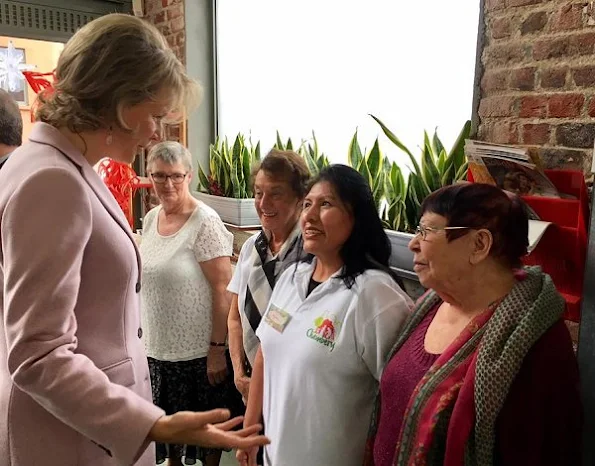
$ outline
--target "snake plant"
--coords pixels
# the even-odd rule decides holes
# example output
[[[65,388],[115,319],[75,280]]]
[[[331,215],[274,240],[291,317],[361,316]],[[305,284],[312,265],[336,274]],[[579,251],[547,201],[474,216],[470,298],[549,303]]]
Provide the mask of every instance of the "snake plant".
[[[430,193],[440,188],[465,179],[468,166],[464,152],[465,140],[469,138],[471,127],[471,121],[466,121],[451,150],[447,152],[435,129],[432,139],[424,130],[424,139],[421,151],[421,165],[409,148],[405,146],[393,132],[377,117],[370,115],[380,126],[382,130],[391,142],[408,155],[411,162],[411,170],[406,185],[399,167],[395,162],[390,168],[390,175],[386,179],[385,198],[388,206],[383,213],[383,220],[389,228],[402,231],[413,231],[419,221],[421,204]]]
[[[209,159],[209,173],[208,177],[199,165],[198,169],[199,183],[199,189],[209,194],[239,199],[252,198],[253,194],[250,179],[252,165],[260,161],[260,141],[255,146],[239,132],[231,146],[226,138],[217,138],[214,144],[210,144]]]

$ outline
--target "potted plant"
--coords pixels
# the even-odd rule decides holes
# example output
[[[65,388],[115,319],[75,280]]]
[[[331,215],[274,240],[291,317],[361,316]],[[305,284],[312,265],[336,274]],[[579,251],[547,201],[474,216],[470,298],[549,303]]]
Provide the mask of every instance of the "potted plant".
[[[406,183],[400,166],[395,162],[390,162],[381,152],[377,139],[369,153],[363,157],[357,138],[357,131],[352,139],[348,154],[348,163],[362,174],[369,181],[379,213],[384,224],[392,246],[390,265],[398,270],[405,277],[416,278],[413,269],[413,253],[407,248],[419,221],[421,205],[426,196],[443,186],[465,179],[467,171],[467,164],[464,152],[464,142],[469,137],[471,122],[466,122],[451,150],[447,153],[436,131],[430,141],[428,133],[424,131],[424,140],[421,156],[421,165],[413,154],[384,123],[375,116],[371,115],[380,126],[389,140],[408,155],[411,162],[411,170]]]
[[[254,146],[248,142],[242,134],[238,134],[232,146],[226,138],[217,138],[214,144],[210,144],[209,163],[209,173],[208,177],[199,164],[198,171],[199,182],[198,191],[194,193],[195,197],[211,207],[218,212],[223,222],[236,226],[245,227],[259,226],[260,222],[255,209],[250,177],[252,165],[260,160],[260,142]]]

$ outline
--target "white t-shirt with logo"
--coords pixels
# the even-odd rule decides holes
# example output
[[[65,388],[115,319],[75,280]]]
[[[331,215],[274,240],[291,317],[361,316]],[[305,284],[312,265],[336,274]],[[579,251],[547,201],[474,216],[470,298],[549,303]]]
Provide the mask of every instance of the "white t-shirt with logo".
[[[263,414],[266,433],[272,443],[265,448],[265,465],[270,466],[300,466],[304,464],[326,466],[361,466],[374,402],[384,363],[412,306],[411,300],[389,275],[381,271],[369,270],[358,277],[350,290],[336,275],[318,286],[306,297],[309,282],[315,266],[315,260],[312,264],[302,263],[295,272],[293,268],[286,270],[278,280],[266,312],[257,331],[264,357],[264,395]]]
[[[226,229],[219,216],[213,209],[200,202],[184,225],[176,233],[166,236],[160,235],[157,230],[158,217],[161,206],[156,207],[146,214],[144,220],[142,240],[140,247],[142,263],[141,315],[145,346],[148,356],[163,361],[182,361],[206,357],[209,349],[212,327],[212,292],[210,284],[201,268],[200,263],[219,257],[231,256],[233,251],[233,235]]]

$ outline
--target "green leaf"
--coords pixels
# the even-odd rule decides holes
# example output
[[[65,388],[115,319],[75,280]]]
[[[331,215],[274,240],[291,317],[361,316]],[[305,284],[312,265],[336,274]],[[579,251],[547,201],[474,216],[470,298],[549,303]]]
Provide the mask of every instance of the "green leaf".
[[[252,157],[251,164],[254,164],[260,162],[261,158],[260,147],[260,141],[259,141],[256,146],[252,154]]]
[[[357,136],[357,129],[352,138],[349,146],[348,157],[348,165],[357,170],[363,158],[363,156],[359,144]]]
[[[380,150],[379,145],[378,139],[376,139],[374,144],[370,152],[366,158],[366,163],[370,172],[372,180],[376,180],[381,170],[382,164],[382,155]]]
[[[469,138],[470,133],[471,129],[471,120],[466,121],[453,146],[449,154],[449,156],[453,161],[455,168],[456,172],[466,161],[465,153],[464,152],[465,140]]]
[[[198,176],[199,180],[198,189],[200,191],[208,192],[209,188],[209,182],[207,177],[202,169],[202,168],[199,163],[198,166]]]
[[[278,129],[276,132],[276,141],[275,148],[279,150],[284,150],[283,142],[282,141]]]
[[[394,162],[393,162],[390,173],[391,184],[393,188],[395,200],[399,199],[403,200],[406,195],[406,187],[403,175],[401,170],[399,166]]]
[[[468,163],[466,161],[459,169],[456,174],[453,182],[457,182],[466,180],[467,178]]]
[[[291,138],[288,138],[287,145],[286,143],[285,150],[289,150],[293,151],[293,146]]]
[[[426,143],[422,152],[422,168],[424,179],[429,187],[430,191],[434,191],[440,187],[440,176],[431,153],[431,149],[429,145],[429,139]]]
[[[242,163],[243,176],[244,196],[242,196],[247,198],[252,197],[251,168],[251,154],[249,148],[244,148]]]
[[[308,167],[310,172],[311,176],[315,176],[318,172],[318,167],[315,161],[310,155],[308,151],[304,151],[303,156]]]
[[[389,130],[383,122],[373,115],[369,114],[381,127],[383,131],[390,141],[407,154],[408,154],[411,160],[416,173],[419,176],[421,176],[421,170],[419,165],[417,161],[409,149],[398,139],[396,135]]]
[[[450,163],[445,171],[442,176],[441,181],[441,185],[443,186],[447,186],[452,184],[454,179],[455,173],[454,164]]]
[[[441,175],[441,177],[444,172],[445,164],[447,155],[445,150],[443,147],[439,153],[440,154],[438,158],[437,165],[438,170]]]
[[[433,145],[434,153],[437,154],[441,154],[442,151],[446,151],[439,137],[437,132],[437,128],[435,128],[435,129],[432,141]]]
[[[361,174],[368,183],[371,189],[372,189],[372,185],[373,181],[369,170],[365,159],[361,159],[359,166],[357,167],[357,171]]]
[[[425,147],[429,148],[429,152],[433,159],[437,159],[438,155],[439,154],[434,154],[432,148],[430,141],[429,136],[426,130],[424,130],[424,147]]]

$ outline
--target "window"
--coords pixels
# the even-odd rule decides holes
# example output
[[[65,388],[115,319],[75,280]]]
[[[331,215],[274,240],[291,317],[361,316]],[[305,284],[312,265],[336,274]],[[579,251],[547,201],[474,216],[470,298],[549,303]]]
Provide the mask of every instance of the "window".
[[[479,11],[479,0],[400,2],[388,0],[348,0],[341,2],[313,0],[292,1],[282,0],[253,0],[249,2],[221,1],[217,3],[217,26],[219,134],[233,138],[238,131],[251,135],[254,140],[260,140],[264,152],[273,145],[277,129],[285,140],[290,137],[296,142],[309,137],[314,129],[321,149],[334,162],[346,162],[349,143],[356,129],[361,146],[370,149],[381,129],[367,114],[375,114],[408,146],[417,153],[425,129],[432,132],[437,126],[440,137],[449,149],[465,121],[471,118]],[[407,163],[405,156],[382,135],[381,148],[391,159]]]

